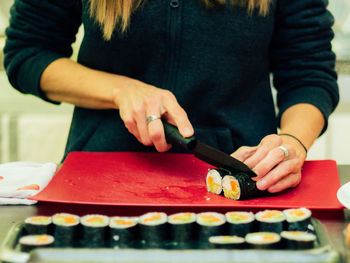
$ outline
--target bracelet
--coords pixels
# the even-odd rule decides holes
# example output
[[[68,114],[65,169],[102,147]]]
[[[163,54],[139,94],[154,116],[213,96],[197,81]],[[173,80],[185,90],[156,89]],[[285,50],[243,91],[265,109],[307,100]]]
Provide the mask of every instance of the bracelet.
[[[300,143],[300,144],[304,149],[306,153],[306,155],[308,151],[304,144],[295,136],[291,134],[286,133],[282,133],[277,135],[282,136],[284,136],[282,135],[288,136],[293,138]]]

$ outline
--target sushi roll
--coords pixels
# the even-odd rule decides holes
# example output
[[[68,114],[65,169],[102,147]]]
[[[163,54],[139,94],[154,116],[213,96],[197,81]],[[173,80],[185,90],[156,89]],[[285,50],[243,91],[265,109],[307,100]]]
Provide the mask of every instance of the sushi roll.
[[[117,216],[115,217],[111,217],[110,220],[109,224],[110,232],[110,246],[114,248],[132,248],[137,246],[136,242],[138,239],[137,234],[138,236],[138,231],[137,227],[138,221],[138,217],[121,217]]]
[[[74,247],[77,240],[78,230],[78,229],[80,221],[80,217],[72,214],[64,213],[59,213],[54,215],[53,215],[52,219],[54,227],[53,234],[55,238],[55,247]]]
[[[198,229],[198,243],[199,241],[198,247],[201,248],[210,248],[209,239],[209,237],[213,236],[222,235],[224,232],[224,226],[226,222],[225,216],[222,214],[214,212],[204,212],[197,214],[196,223],[197,221]]]
[[[27,234],[30,235],[50,234],[50,229],[52,221],[52,218],[48,216],[35,216],[27,218],[25,220],[24,230],[25,229]]]
[[[255,218],[254,214],[250,212],[236,211],[238,212],[227,212],[225,215],[227,223],[227,233],[230,235],[234,235],[242,237],[245,237],[248,233],[253,231],[253,229]]]
[[[282,231],[280,235],[281,235],[283,244],[286,248],[295,250],[298,249],[310,249],[314,248],[314,244],[316,240],[316,235],[307,232],[301,231]]]
[[[54,241],[54,237],[50,235],[45,234],[42,234],[38,235],[27,235],[23,236],[19,239],[19,243],[22,251],[25,252],[29,252],[34,249],[37,248],[44,248],[53,246]]]
[[[211,246],[211,248],[228,249],[239,249],[244,248],[245,240],[245,238],[244,237],[236,236],[213,236],[209,237],[209,242]]]
[[[196,237],[196,214],[189,212],[185,212],[183,213],[178,213],[168,216],[169,231],[170,235],[170,239],[174,247],[179,249],[188,248],[192,247],[194,242],[197,238]]]
[[[284,214],[286,218],[288,224],[287,229],[290,231],[308,231],[313,230],[313,227],[311,221],[311,212],[309,209],[305,208],[298,208],[296,209],[287,209],[283,211]]]
[[[209,169],[207,173],[206,180],[207,191],[211,193],[217,194],[221,194],[222,192],[222,179],[225,175],[229,175],[231,174],[230,172],[226,170],[221,168],[216,168],[218,169]]]
[[[257,227],[259,232],[271,232],[280,233],[284,230],[285,218],[284,213],[278,210],[263,210],[265,211],[258,212],[255,216],[257,223]]]
[[[235,200],[243,200],[248,199],[255,198],[267,195],[267,191],[262,191],[257,188],[256,183],[255,181],[251,179],[251,176],[245,173],[236,173],[238,174],[230,175],[226,175],[222,180],[222,186],[225,198],[226,197]]]
[[[275,249],[280,247],[280,244],[281,238],[279,234],[271,232],[254,232],[246,235],[245,240],[249,248],[258,249]]]
[[[169,238],[168,233],[167,214],[160,212],[150,212],[140,216],[139,221],[139,225],[141,240],[143,248],[158,248],[162,247]]]
[[[101,247],[105,247],[107,242],[107,231],[109,223],[109,219],[107,216],[95,214],[91,214],[93,215],[86,215],[80,218],[80,222],[82,226],[82,232],[81,245],[84,247],[94,248]]]

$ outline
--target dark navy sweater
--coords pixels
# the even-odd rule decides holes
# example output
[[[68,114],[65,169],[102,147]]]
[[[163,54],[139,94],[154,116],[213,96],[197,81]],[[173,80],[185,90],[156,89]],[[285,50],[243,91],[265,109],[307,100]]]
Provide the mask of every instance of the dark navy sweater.
[[[11,10],[10,25],[6,32],[5,65],[11,84],[21,92],[35,95],[49,101],[40,90],[39,81],[42,72],[51,62],[59,58],[72,56],[71,46],[79,26],[83,23],[85,34],[79,53],[78,62],[93,69],[124,75],[173,92],[179,103],[186,111],[198,137],[203,141],[228,153],[232,152],[242,145],[256,145],[266,135],[276,133],[281,114],[289,107],[298,103],[311,103],[320,109],[326,121],[338,102],[338,90],[334,68],[335,56],[331,49],[333,16],[326,10],[327,0],[273,0],[269,14],[263,18],[255,12],[248,14],[246,8],[226,5],[206,10],[197,0],[148,0],[132,15],[130,27],[125,35],[115,33],[110,41],[103,40],[100,28],[89,15],[89,0],[16,0]],[[154,151],[153,147],[143,146],[127,131],[116,110],[95,110],[75,107],[66,153],[73,151]],[[270,85],[270,73],[272,73],[277,95],[278,112],[275,111]]]

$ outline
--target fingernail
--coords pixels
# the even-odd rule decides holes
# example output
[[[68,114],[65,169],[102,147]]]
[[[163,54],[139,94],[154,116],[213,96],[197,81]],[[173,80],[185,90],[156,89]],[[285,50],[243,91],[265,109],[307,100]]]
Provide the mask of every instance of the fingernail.
[[[257,182],[257,185],[258,189],[263,190],[265,190],[266,186],[266,181],[263,179],[261,179],[261,180]]]
[[[185,128],[183,131],[184,136],[187,137],[194,135],[193,134],[193,130],[189,128]]]

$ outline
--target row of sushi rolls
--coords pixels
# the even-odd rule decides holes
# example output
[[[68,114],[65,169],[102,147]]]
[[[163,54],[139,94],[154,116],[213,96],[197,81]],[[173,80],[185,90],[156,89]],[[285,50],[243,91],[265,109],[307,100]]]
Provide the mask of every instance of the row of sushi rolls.
[[[162,212],[149,212],[140,216],[132,217],[116,216],[112,217],[96,214],[89,214],[82,216],[66,213],[58,213],[51,216],[37,216],[26,218],[21,236],[18,243],[22,251],[29,251],[35,248],[46,247],[128,248],[196,249],[222,248],[227,249],[310,249],[317,245],[317,237],[312,222],[310,210],[305,207],[291,209],[277,210],[271,209],[257,212],[235,211],[223,213],[213,212],[202,212],[198,213],[184,212],[168,215]]]

